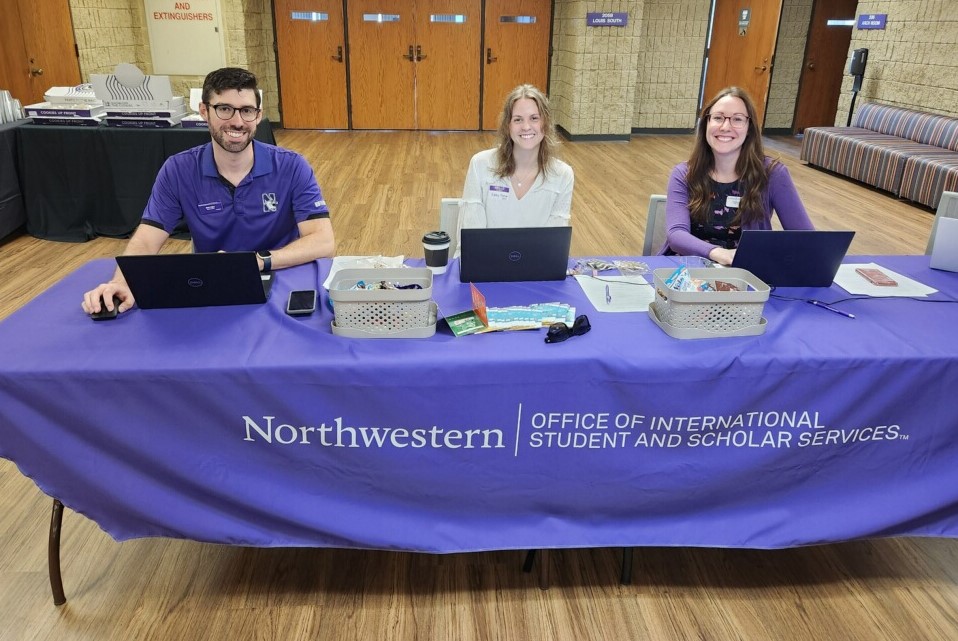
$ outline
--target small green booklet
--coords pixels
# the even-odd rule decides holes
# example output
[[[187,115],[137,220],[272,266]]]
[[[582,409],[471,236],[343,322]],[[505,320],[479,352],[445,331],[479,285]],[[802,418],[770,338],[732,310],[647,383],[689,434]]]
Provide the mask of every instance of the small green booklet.
[[[575,317],[575,308],[563,303],[539,303],[526,306],[517,306],[502,308],[487,308],[484,295],[471,283],[473,308],[444,318],[455,336],[496,331],[509,331],[540,328],[558,322],[572,323]]]

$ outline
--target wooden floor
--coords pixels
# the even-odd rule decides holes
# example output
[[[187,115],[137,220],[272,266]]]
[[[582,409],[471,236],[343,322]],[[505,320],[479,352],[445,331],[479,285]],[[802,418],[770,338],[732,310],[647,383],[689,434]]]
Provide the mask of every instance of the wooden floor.
[[[160,539],[116,543],[83,516],[66,510],[62,556],[67,604],[53,607],[47,578],[46,539],[51,501],[9,461],[0,461],[0,640],[190,640],[197,639],[456,640],[501,639],[622,640],[903,640],[958,638],[958,541],[935,539],[874,540],[780,551],[663,548],[637,549],[633,585],[618,584],[620,550],[563,550],[549,555],[553,586],[545,592],[536,587],[534,576],[521,573],[521,551],[440,556],[344,550],[248,549]],[[469,156],[492,143],[488,134],[278,132],[279,143],[304,153],[315,168],[331,210],[341,253],[421,255],[421,233],[437,226],[439,197],[459,195]],[[561,153],[576,171],[573,254],[634,255],[640,251],[649,194],[663,193],[670,168],[688,154],[689,136],[637,136],[627,143],[565,143]],[[930,211],[800,164],[793,139],[769,140],[768,149],[788,165],[817,227],[857,230],[852,254],[922,254],[933,217]],[[0,243],[0,319],[9,315],[40,291],[89,259],[117,254],[125,243],[105,238],[82,244],[54,243],[17,235]],[[165,251],[188,251],[187,242],[169,242]],[[874,510],[881,510],[881,495],[875,495]]]

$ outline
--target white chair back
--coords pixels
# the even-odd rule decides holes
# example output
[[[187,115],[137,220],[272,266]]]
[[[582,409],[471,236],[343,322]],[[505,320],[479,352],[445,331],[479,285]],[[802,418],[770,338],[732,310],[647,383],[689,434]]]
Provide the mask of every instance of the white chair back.
[[[461,199],[457,198],[441,198],[440,210],[439,229],[446,232],[450,237],[451,241],[449,250],[449,254],[450,259],[456,256],[458,244],[459,211]]]
[[[937,233],[939,220],[944,217],[951,218],[958,218],[958,192],[954,192],[944,191],[939,202],[926,250],[926,255],[932,254],[936,235]]]
[[[658,253],[666,242],[667,233],[665,219],[666,195],[651,195],[648,210],[643,249],[642,255],[649,256]]]

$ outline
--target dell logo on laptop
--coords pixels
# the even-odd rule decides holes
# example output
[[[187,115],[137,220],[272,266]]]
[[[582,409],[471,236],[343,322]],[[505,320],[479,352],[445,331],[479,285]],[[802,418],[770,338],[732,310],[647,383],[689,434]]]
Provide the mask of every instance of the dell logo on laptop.
[[[522,257],[521,252],[517,251],[511,251],[508,256],[508,259],[513,262],[518,262]]]
[[[197,277],[192,277],[187,280],[188,285],[193,288],[197,288],[201,287],[205,284],[202,279]]]

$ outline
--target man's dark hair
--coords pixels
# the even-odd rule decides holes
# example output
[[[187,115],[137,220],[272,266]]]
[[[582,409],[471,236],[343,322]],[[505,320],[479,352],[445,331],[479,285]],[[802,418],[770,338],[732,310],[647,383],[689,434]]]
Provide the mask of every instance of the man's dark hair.
[[[205,77],[202,93],[202,102],[208,105],[214,93],[221,93],[231,89],[239,91],[246,89],[252,90],[254,94],[257,108],[261,106],[261,99],[257,84],[256,76],[247,70],[239,68],[226,67],[211,72]]]

